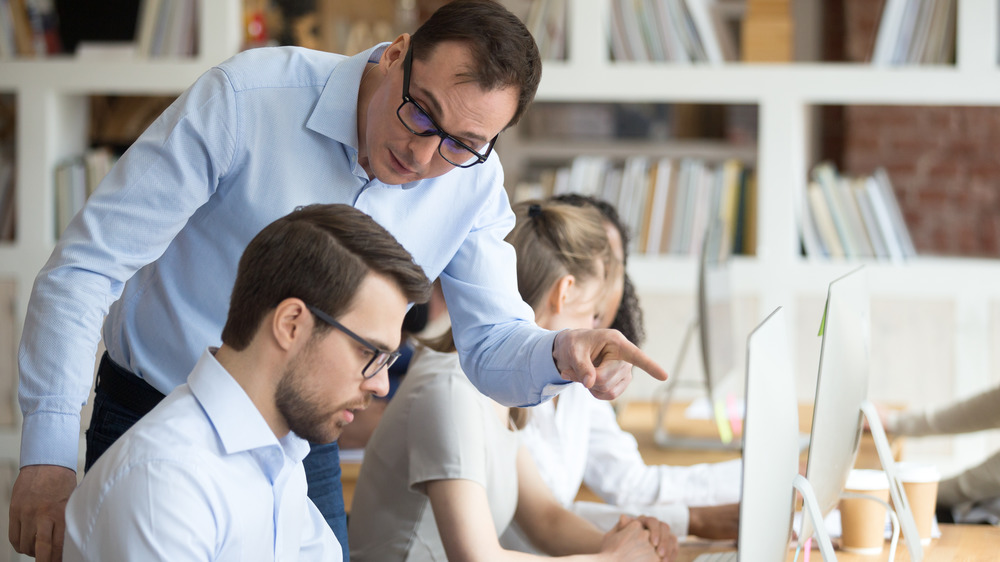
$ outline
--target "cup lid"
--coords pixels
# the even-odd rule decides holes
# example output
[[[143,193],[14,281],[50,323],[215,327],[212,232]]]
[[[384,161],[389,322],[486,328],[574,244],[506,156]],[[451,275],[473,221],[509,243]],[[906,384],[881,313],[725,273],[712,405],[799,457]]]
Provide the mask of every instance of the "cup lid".
[[[896,463],[896,471],[900,481],[907,482],[936,482],[940,480],[940,473],[936,466],[932,464],[908,461]]]
[[[889,489],[888,479],[885,472],[880,470],[864,469],[852,469],[848,476],[845,488],[851,490],[878,490]]]

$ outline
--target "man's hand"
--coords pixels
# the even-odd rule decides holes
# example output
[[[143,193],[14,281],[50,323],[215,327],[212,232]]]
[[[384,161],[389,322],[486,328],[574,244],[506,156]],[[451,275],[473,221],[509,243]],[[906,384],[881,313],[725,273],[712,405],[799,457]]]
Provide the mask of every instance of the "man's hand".
[[[619,396],[628,385],[632,377],[632,366],[638,367],[660,381],[668,379],[666,371],[616,330],[595,329],[587,330],[565,330],[557,333],[553,346],[553,357],[557,370],[564,379],[582,383],[597,399],[610,400]]]
[[[52,465],[34,465],[22,467],[13,485],[9,515],[9,539],[16,552],[35,557],[38,562],[61,561],[65,528],[65,511],[68,500],[77,483],[76,472],[65,467]]]
[[[720,540],[737,539],[739,527],[739,503],[725,505],[702,507],[689,507],[689,534],[712,540]]]

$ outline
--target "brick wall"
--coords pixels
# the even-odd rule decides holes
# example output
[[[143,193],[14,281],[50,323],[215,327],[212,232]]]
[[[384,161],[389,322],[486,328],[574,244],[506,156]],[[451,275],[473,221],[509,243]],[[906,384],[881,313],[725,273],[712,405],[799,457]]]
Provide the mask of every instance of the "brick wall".
[[[888,170],[916,247],[920,253],[942,255],[1000,257],[1000,107],[979,107],[848,106],[826,110],[823,137],[825,155],[835,161],[848,174],[867,174],[880,165]],[[839,53],[848,61],[865,61],[870,55],[883,2],[868,0],[844,0],[839,2],[844,25],[844,40]]]

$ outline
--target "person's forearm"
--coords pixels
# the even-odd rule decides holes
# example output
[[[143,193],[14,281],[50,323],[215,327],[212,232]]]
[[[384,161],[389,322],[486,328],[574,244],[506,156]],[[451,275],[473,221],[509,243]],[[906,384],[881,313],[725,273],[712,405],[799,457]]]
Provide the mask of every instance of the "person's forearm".
[[[518,522],[533,545],[541,551],[551,556],[565,556],[579,554],[592,554],[600,551],[604,533],[591,523],[574,513],[561,507],[557,509],[551,509],[545,515],[530,522]]]
[[[896,434],[916,436],[964,433],[1000,427],[1000,390],[999,386],[946,406],[921,411],[889,413],[887,423],[889,431]]]

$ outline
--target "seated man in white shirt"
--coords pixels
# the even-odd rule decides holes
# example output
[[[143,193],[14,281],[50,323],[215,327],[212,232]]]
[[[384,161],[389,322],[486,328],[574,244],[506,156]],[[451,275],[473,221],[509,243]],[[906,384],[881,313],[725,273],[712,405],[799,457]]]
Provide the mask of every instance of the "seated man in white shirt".
[[[187,380],[136,424],[99,459],[69,499],[66,514],[65,560],[342,560],[341,545],[308,496],[302,460],[310,450],[308,442],[334,442],[355,414],[389,389],[385,367],[396,359],[402,321],[409,302],[425,302],[431,292],[429,282],[406,250],[369,216],[347,205],[314,205],[299,209],[269,225],[251,241],[240,260],[220,348],[207,348]]]

